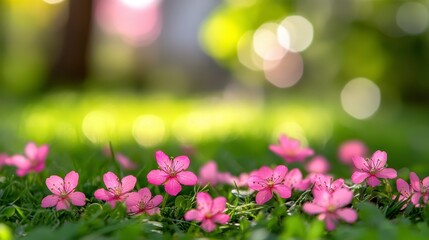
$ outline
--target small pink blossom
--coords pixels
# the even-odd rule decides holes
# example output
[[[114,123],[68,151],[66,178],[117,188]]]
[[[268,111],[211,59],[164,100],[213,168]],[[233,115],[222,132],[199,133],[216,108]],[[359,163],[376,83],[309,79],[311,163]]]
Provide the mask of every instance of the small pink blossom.
[[[204,231],[209,232],[213,231],[216,227],[216,223],[222,224],[226,224],[229,220],[229,215],[224,213],[226,205],[226,198],[222,197],[217,197],[213,200],[208,193],[203,192],[199,192],[196,197],[197,205],[197,209],[193,209],[186,212],[184,216],[186,221],[192,221],[201,222],[201,227]]]
[[[103,175],[103,179],[104,183],[108,190],[101,188],[95,191],[94,195],[96,199],[108,202],[112,208],[115,207],[116,202],[123,202],[128,196],[129,192],[133,189],[135,185],[137,180],[134,176],[130,175],[123,177],[120,182],[119,179],[113,172],[108,172]]]
[[[41,203],[41,206],[45,208],[56,206],[56,210],[69,209],[70,207],[70,203],[76,206],[85,206],[85,197],[84,193],[75,191],[75,189],[78,183],[79,174],[74,171],[70,171],[65,177],[64,180],[59,176],[53,175],[46,179],[46,184],[48,188],[54,195],[49,195],[44,198]]]
[[[413,191],[414,189],[414,193],[412,196],[411,201],[416,207],[420,207],[422,205],[421,200],[423,204],[427,204],[429,197],[429,177],[426,177],[421,181],[415,172],[411,172],[410,175],[410,180]]]
[[[353,157],[365,157],[368,153],[368,149],[367,147],[362,141],[358,140],[348,140],[350,141],[346,141],[340,145],[338,152],[338,156],[341,161],[346,164],[350,164],[353,165]]]
[[[45,168],[45,164],[46,158],[48,154],[49,149],[48,145],[43,145],[39,147],[33,142],[29,142],[25,148],[25,155],[19,155],[19,154],[11,156],[8,160],[8,165],[13,165],[17,167],[16,174],[19,176],[23,176],[31,172],[41,172]]]
[[[248,184],[251,189],[258,191],[256,198],[256,203],[260,205],[265,203],[270,200],[273,196],[273,192],[282,198],[289,198],[291,195],[291,190],[289,186],[284,185],[284,180],[288,170],[286,166],[280,165],[271,170],[269,167],[264,166],[250,176],[248,180]]]
[[[229,184],[234,187],[236,186],[240,188],[241,187],[248,187],[248,180],[250,176],[248,173],[242,173],[237,177],[235,176],[231,176],[228,180],[227,178],[228,184]]]
[[[302,174],[300,170],[298,168],[294,168],[287,172],[284,179],[284,185],[291,189],[291,190],[294,189],[302,191],[307,190],[310,185],[310,181],[307,181],[303,180]]]
[[[196,175],[193,172],[185,170],[189,167],[190,161],[187,156],[181,156],[175,157],[172,161],[163,151],[156,151],[156,158],[158,165],[160,169],[150,171],[147,177],[149,183],[155,185],[164,185],[165,191],[172,196],[176,196],[182,189],[181,184],[189,186],[192,186],[196,184],[198,180]]]
[[[214,187],[215,186],[216,186],[219,180],[219,173],[218,171],[216,162],[212,161],[209,161],[200,168],[198,180],[199,184],[205,186],[203,185],[209,184]]]
[[[321,191],[323,191],[331,194],[339,189],[345,188],[344,179],[341,178],[334,180],[335,179],[331,176],[321,174],[317,174],[314,178],[314,183],[313,194],[316,195],[318,194],[314,192]]]
[[[401,209],[401,210],[405,208],[408,204],[408,203],[411,199],[412,193],[413,195],[413,190],[411,186],[404,180],[400,178],[396,181],[397,190],[400,194],[398,201],[406,201],[406,203]],[[397,196],[393,197],[396,198],[396,197]]]
[[[362,182],[366,180],[369,186],[375,187],[381,184],[379,178],[384,179],[392,179],[397,177],[397,173],[395,169],[391,168],[385,168],[387,160],[387,152],[377,150],[372,156],[371,159],[366,159],[362,157],[354,157],[353,162],[357,170],[352,174],[351,178],[353,183],[357,184]]]
[[[330,165],[326,158],[322,156],[316,156],[307,163],[306,164],[306,171],[310,173],[316,173],[325,174],[329,171],[330,167]]]
[[[288,163],[297,162],[302,162],[308,157],[314,154],[313,150],[309,148],[302,148],[299,141],[295,139],[289,138],[285,135],[281,135],[279,139],[279,145],[271,145],[270,144],[269,149],[276,154],[281,157]]]
[[[348,223],[354,223],[357,219],[357,214],[355,210],[350,208],[346,208],[344,207],[351,203],[353,196],[353,192],[345,188],[343,188],[336,191],[331,194],[327,192],[323,191],[317,192],[313,201],[304,203],[303,207],[303,211],[308,214],[313,215],[318,214],[318,219],[325,221],[325,225],[327,230],[331,231],[336,228],[336,224],[340,219]]]
[[[152,198],[152,194],[148,188],[142,188],[137,192],[133,192],[129,194],[127,200],[126,198],[125,203],[127,207],[127,212],[132,215],[136,215],[146,213],[149,215],[159,214],[161,210],[157,206],[163,201],[163,197],[161,195],[157,195]]]

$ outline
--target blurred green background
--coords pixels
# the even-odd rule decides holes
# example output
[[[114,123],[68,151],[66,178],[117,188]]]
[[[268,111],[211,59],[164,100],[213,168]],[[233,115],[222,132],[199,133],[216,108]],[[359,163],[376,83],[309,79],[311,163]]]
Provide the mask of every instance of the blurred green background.
[[[300,140],[328,158],[340,171],[344,166],[337,164],[336,149],[342,141],[358,138],[368,144],[371,152],[380,149],[388,152],[390,165],[402,170],[399,174],[406,175],[408,170],[429,174],[428,160],[429,156],[429,96],[429,1],[347,0],[183,0],[179,1],[145,0],[33,0],[0,0],[0,152],[17,152],[29,140],[50,144],[68,151],[84,144],[104,145],[110,141],[120,149],[142,149],[147,152],[167,146],[178,151],[192,147],[202,153],[202,161],[214,158],[225,160],[233,158],[247,170],[258,167],[268,158],[273,163],[278,160],[266,147],[275,142],[281,132]],[[139,153],[130,154],[139,159]]]

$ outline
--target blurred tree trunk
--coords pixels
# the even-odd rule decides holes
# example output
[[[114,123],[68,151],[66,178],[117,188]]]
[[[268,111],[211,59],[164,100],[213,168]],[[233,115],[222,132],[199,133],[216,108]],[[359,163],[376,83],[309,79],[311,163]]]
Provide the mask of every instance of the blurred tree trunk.
[[[68,18],[59,38],[61,42],[59,48],[52,64],[48,81],[48,87],[63,86],[79,86],[84,83],[88,74],[88,58],[90,51],[91,30],[93,13],[93,0],[70,0],[68,8]]]

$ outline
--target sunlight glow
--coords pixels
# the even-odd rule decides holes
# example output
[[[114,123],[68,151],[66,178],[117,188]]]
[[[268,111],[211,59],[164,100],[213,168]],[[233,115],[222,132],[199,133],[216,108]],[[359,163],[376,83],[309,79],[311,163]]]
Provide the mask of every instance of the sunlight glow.
[[[112,140],[113,135],[116,125],[116,121],[113,115],[109,113],[102,111],[90,111],[84,118],[82,124],[82,130],[85,136],[93,143],[105,143]]]
[[[343,109],[351,116],[357,119],[365,119],[371,117],[378,109],[380,105],[381,98],[380,89],[375,83],[368,79],[364,78],[355,78],[347,83],[341,92],[341,101]]]
[[[46,3],[51,4],[57,4],[62,2],[65,0],[42,0]]]
[[[153,115],[143,115],[138,117],[133,126],[132,132],[135,140],[142,146],[146,147],[150,147],[155,146],[159,144],[164,140],[166,133],[166,128],[164,122],[160,117]]]
[[[300,125],[296,122],[285,122],[275,128],[273,132],[272,137],[272,141],[277,141],[279,137],[281,134],[285,134],[289,137],[299,140],[303,146],[308,146],[308,141],[306,137],[305,133],[301,125]]]

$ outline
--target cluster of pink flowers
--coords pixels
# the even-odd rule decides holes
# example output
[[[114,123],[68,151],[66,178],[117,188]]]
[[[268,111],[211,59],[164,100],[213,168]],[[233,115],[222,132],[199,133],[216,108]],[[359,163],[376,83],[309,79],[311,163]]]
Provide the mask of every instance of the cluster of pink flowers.
[[[10,156],[4,154],[0,154],[0,167],[3,165],[7,165],[11,166],[16,167],[16,174],[21,177],[26,175],[32,172],[38,173],[44,170],[45,166],[46,159],[49,151],[49,145],[43,145],[39,147],[33,142],[29,142],[25,148],[25,154],[17,154]]]
[[[270,145],[269,150],[283,158],[285,165],[278,165],[273,167],[263,166],[249,173],[243,173],[238,177],[226,172],[220,172],[215,161],[210,161],[201,167],[198,176],[188,169],[190,165],[190,159],[184,155],[171,158],[161,151],[155,153],[158,169],[151,170],[147,175],[147,183],[156,186],[163,186],[165,193],[171,196],[177,196],[182,190],[182,186],[209,185],[213,187],[219,184],[227,184],[234,187],[245,188],[249,194],[254,194],[256,204],[261,205],[268,203],[275,195],[279,198],[286,199],[290,198],[295,191],[311,191],[312,199],[302,204],[302,211],[310,215],[317,215],[318,219],[325,222],[326,229],[330,231],[335,229],[338,222],[354,223],[358,217],[356,210],[352,208],[353,192],[342,178],[336,179],[328,174],[330,167],[329,162],[324,156],[316,155],[307,161],[305,160],[315,154],[313,150],[301,146],[299,141],[281,134],[278,145]],[[125,205],[129,215],[147,214],[152,215],[160,213],[159,205],[166,200],[160,195],[153,195],[147,186],[134,191],[137,182],[137,178],[131,174],[120,179],[114,172],[108,172],[103,175],[105,188],[97,189],[94,193],[95,199],[107,202],[111,207],[115,207],[118,202]],[[355,184],[364,184],[374,188],[389,180],[397,178],[397,173],[395,169],[387,167],[387,153],[379,150],[373,153],[371,157],[366,159],[368,148],[361,141],[353,140],[340,145],[338,155],[339,159],[354,168],[350,180]],[[71,205],[84,206],[87,200],[85,194],[76,190],[80,175],[74,171],[70,171],[64,178],[54,175],[46,179],[46,184],[51,194],[42,199],[41,206],[45,208],[55,206],[57,210],[70,209]],[[226,211],[226,197],[220,197],[212,198],[207,192],[197,192],[196,197],[196,208],[185,212],[184,220],[199,222],[204,231],[211,232],[216,228],[216,224],[226,224],[230,218]],[[0,153],[0,165],[12,165],[17,167],[16,175],[22,176],[32,172],[41,172],[45,167],[45,163],[49,148],[46,144],[38,147],[33,143],[28,143],[25,149],[25,155],[14,155],[10,157]],[[426,205],[429,199],[429,176],[420,181],[416,173],[410,172],[410,184],[400,178],[396,180],[397,190],[400,196],[394,197],[405,203],[403,209],[411,202],[416,208]],[[115,158],[124,169],[134,169],[138,166],[130,161],[125,155],[118,153]],[[300,169],[296,168],[289,169],[286,165],[292,163],[303,163],[308,175],[304,178]],[[105,155],[110,157],[110,151],[105,150]]]

